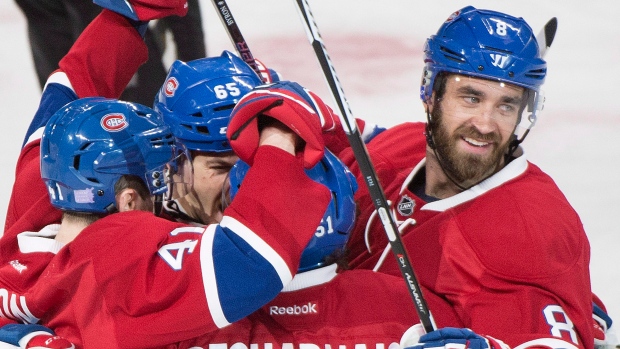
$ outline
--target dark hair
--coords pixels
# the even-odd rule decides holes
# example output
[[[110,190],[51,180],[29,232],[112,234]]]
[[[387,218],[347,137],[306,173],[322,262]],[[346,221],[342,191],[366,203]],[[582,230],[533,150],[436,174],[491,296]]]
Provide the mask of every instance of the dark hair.
[[[447,81],[448,81],[448,76],[453,75],[446,72],[440,72],[436,78],[435,77],[435,82],[433,86],[433,92],[435,93],[434,102],[442,98],[445,93]]]
[[[151,194],[148,188],[143,179],[138,176],[134,175],[122,175],[119,179],[114,186],[114,192],[117,196],[122,190],[130,188],[136,190],[142,199],[146,200],[150,198]]]
[[[114,192],[116,197],[122,190],[130,188],[136,190],[139,196],[144,200],[148,200],[151,195],[143,179],[135,175],[122,175],[114,186]],[[63,213],[63,219],[70,219],[72,222],[90,224],[94,222],[106,214],[94,213],[90,212],[72,211],[65,210]],[[110,213],[118,211],[114,204],[109,210]]]

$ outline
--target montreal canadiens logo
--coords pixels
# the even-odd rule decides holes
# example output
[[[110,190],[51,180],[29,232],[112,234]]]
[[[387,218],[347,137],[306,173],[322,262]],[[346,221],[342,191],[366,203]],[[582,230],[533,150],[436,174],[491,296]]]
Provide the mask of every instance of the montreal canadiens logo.
[[[461,13],[460,9],[459,11],[457,11],[453,13],[447,18],[445,22],[450,22],[456,19]]]
[[[179,86],[178,80],[174,77],[170,77],[166,82],[164,92],[167,97],[173,97],[175,92]]]
[[[401,199],[397,206],[397,209],[399,213],[403,216],[409,216],[413,214],[414,209],[415,205],[415,201],[406,195],[404,195]]]
[[[101,120],[101,124],[102,128],[109,132],[117,132],[127,127],[128,125],[124,115],[119,113],[112,113],[110,114],[106,114]]]

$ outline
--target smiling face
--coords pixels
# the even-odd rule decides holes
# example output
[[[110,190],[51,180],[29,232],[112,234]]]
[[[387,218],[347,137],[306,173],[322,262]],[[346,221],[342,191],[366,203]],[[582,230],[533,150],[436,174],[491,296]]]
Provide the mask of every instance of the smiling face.
[[[457,75],[451,75],[446,78],[445,89],[442,96],[436,99],[435,107],[429,106],[433,122],[431,128],[437,155],[445,172],[458,183],[464,187],[468,187],[477,183],[500,169],[504,164],[503,156],[506,152],[518,122],[524,99],[524,88],[493,81]]]

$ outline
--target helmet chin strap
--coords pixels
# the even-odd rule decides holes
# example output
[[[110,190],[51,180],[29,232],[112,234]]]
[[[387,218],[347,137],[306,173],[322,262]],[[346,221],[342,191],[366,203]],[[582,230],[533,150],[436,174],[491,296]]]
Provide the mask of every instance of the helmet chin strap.
[[[162,211],[163,207],[163,203],[164,197],[163,199],[163,194],[158,194],[153,196],[153,211],[154,215],[159,217]]]
[[[514,159],[513,155],[514,153],[518,148],[528,134],[530,130],[531,129],[527,129],[519,140],[515,132],[514,137],[515,138],[511,140],[507,153],[504,155],[504,159],[505,165],[512,161]]]

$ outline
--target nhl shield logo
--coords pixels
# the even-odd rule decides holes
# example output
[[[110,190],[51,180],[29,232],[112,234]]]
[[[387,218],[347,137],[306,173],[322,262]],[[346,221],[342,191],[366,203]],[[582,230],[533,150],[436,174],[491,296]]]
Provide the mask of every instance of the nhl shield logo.
[[[406,195],[404,195],[401,199],[397,206],[397,210],[401,216],[409,216],[413,214],[414,209],[415,205],[415,201]]]

